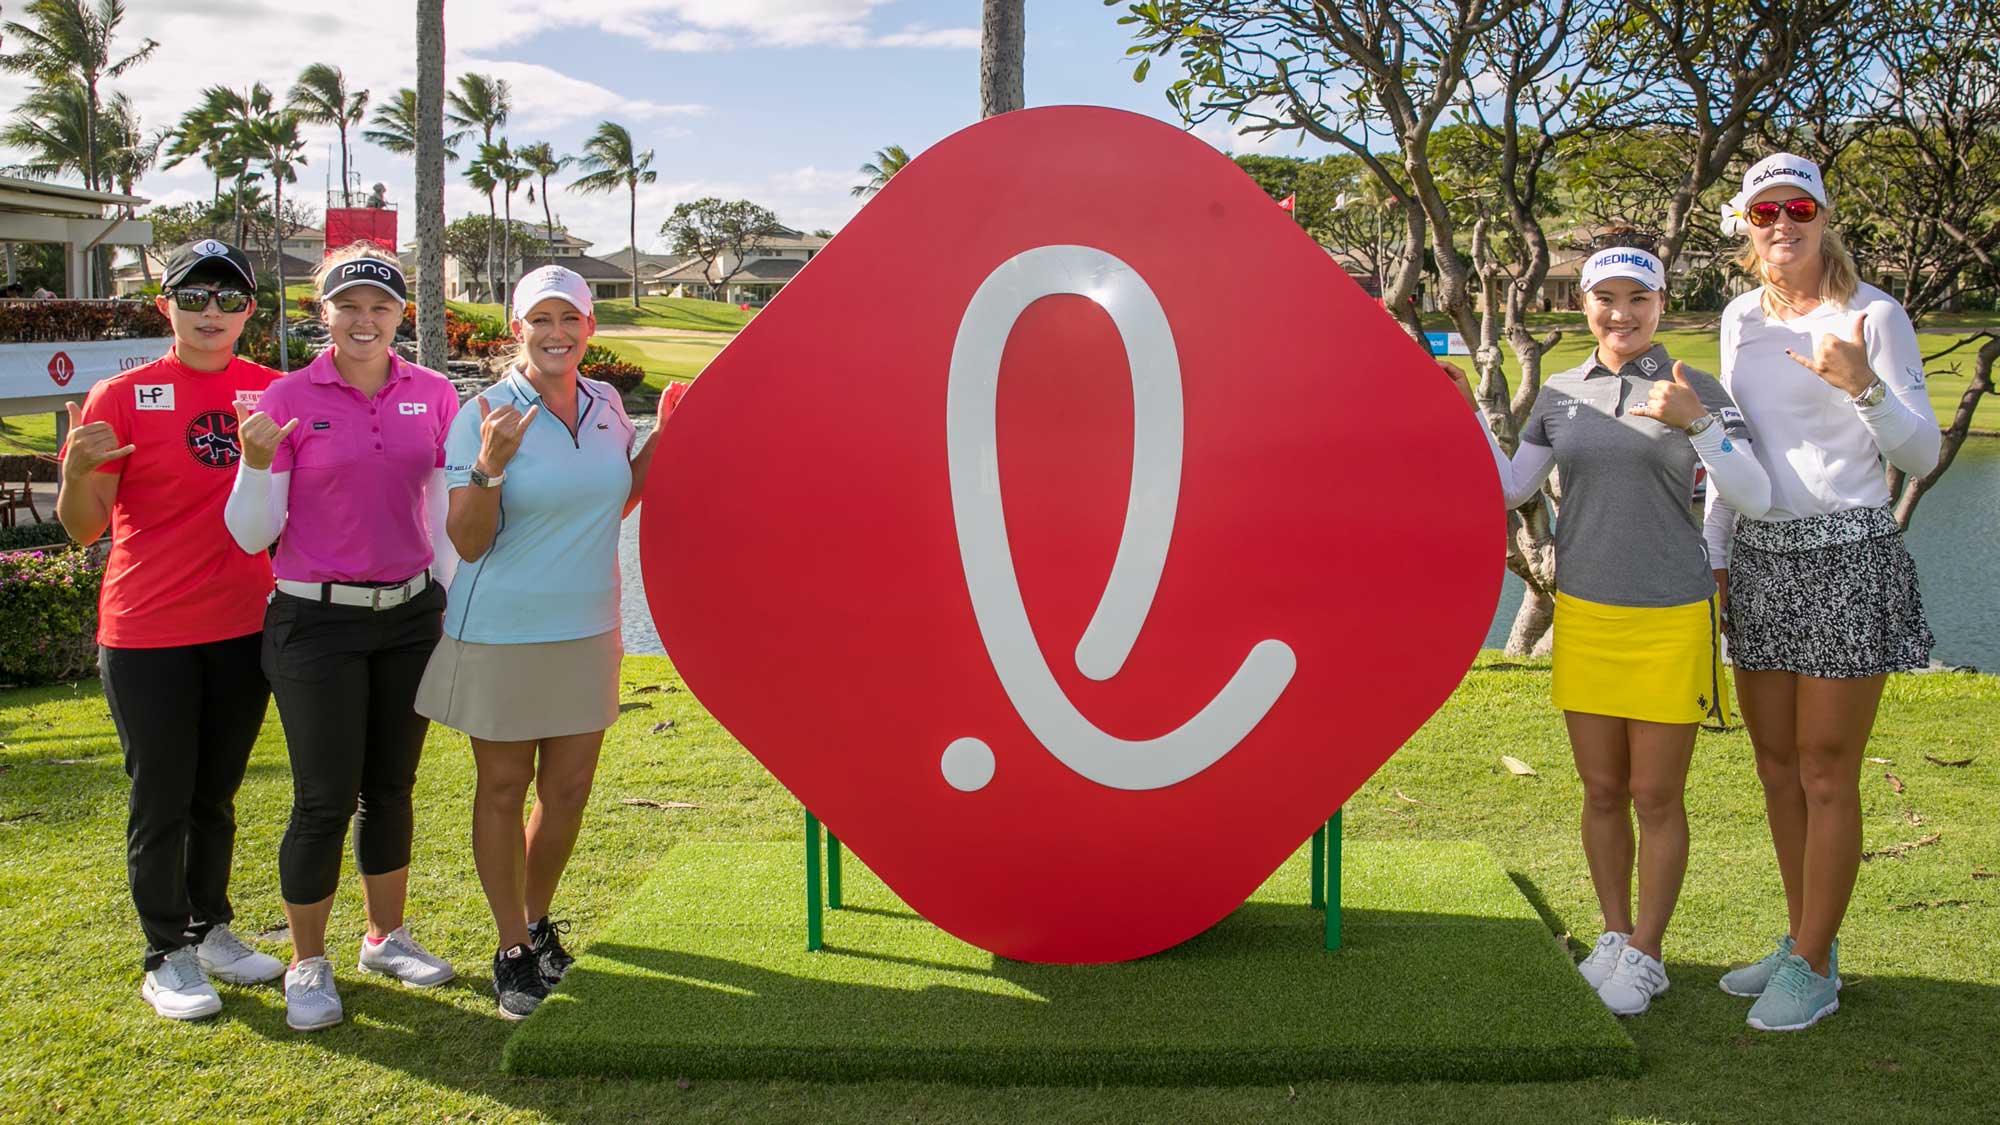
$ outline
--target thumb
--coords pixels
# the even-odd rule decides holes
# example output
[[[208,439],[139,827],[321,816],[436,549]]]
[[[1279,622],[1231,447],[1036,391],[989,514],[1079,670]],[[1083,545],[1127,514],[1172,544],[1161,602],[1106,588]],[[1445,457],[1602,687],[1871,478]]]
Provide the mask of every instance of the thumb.
[[[1853,339],[1857,344],[1863,341],[1867,314],[1865,311],[1856,315],[1853,330]]]
[[[476,396],[475,401],[477,402],[480,415],[483,420],[492,414],[492,408],[486,399],[482,396]]]
[[[1672,370],[1673,381],[1683,387],[1692,387],[1686,376],[1684,364],[1680,361],[1675,361]]]
[[[81,411],[76,401],[66,401],[65,406],[67,411],[69,427],[74,430],[81,424],[82,418]]]

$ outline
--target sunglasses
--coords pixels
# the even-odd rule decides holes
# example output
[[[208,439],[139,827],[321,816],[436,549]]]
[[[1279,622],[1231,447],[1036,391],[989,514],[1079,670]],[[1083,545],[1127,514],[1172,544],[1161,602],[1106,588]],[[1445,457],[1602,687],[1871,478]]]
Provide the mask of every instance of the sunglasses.
[[[1781,211],[1795,223],[1804,224],[1813,222],[1819,212],[1819,204],[1812,198],[1802,197],[1784,201],[1765,201],[1752,204],[1745,211],[1750,224],[1759,228],[1769,227],[1776,222]]]
[[[168,294],[180,310],[191,313],[205,311],[212,298],[222,313],[238,313],[247,308],[251,300],[251,294],[238,289],[176,288]]]

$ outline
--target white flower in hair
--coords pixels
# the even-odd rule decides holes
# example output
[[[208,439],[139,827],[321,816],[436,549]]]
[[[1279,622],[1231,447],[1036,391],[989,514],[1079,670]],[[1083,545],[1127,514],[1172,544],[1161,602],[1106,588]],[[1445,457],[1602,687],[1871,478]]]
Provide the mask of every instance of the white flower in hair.
[[[1733,236],[1744,234],[1747,229],[1747,217],[1744,209],[1745,197],[1740,193],[1721,204],[1721,230],[1724,235]]]

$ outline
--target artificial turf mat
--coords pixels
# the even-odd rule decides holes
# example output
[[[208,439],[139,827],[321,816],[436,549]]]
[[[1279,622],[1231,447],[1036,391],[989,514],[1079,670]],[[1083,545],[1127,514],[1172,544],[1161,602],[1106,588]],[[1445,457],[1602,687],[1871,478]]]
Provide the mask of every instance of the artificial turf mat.
[[[823,951],[805,951],[802,846],[693,844],[678,846],[574,965],[563,985],[507,1042],[502,1066],[520,1074],[844,1080],[911,1078],[973,1083],[1211,1085],[1329,1078],[1542,1080],[1638,1072],[1635,1044],[1576,975],[1567,955],[1486,848],[1473,843],[1351,843],[1345,849],[1343,949],[1323,951],[1321,913],[1306,906],[1310,862],[1302,848],[1246,904],[1206,934],[1156,956],[1117,965],[1055,966],[1007,961],[948,936],[909,910],[849,855],[843,910],[827,912]]]

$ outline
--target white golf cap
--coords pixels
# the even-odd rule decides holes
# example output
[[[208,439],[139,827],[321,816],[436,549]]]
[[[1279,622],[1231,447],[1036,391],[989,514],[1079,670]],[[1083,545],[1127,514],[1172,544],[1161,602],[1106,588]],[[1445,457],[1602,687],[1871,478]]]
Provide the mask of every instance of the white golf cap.
[[[1665,287],[1665,275],[1660,260],[1649,252],[1633,247],[1612,247],[1595,252],[1585,261],[1581,273],[1581,289],[1588,292],[1604,281],[1613,278],[1626,278],[1637,282],[1650,290],[1658,291]]]
[[[1821,171],[1813,161],[1791,153],[1778,153],[1763,159],[1750,167],[1745,174],[1740,195],[1745,206],[1763,191],[1776,186],[1793,186],[1801,189],[1823,206],[1828,204]]]
[[[520,318],[541,301],[552,298],[563,300],[585,315],[594,315],[593,299],[586,281],[577,273],[561,266],[547,265],[530,271],[519,280],[514,290],[510,306],[512,318]]]
[[[1725,235],[1742,235],[1748,230],[1745,211],[1757,195],[1773,187],[1787,186],[1801,189],[1823,207],[1829,205],[1821,170],[1813,161],[1792,153],[1777,153],[1755,163],[1745,172],[1740,192],[1723,204],[1721,228]]]

